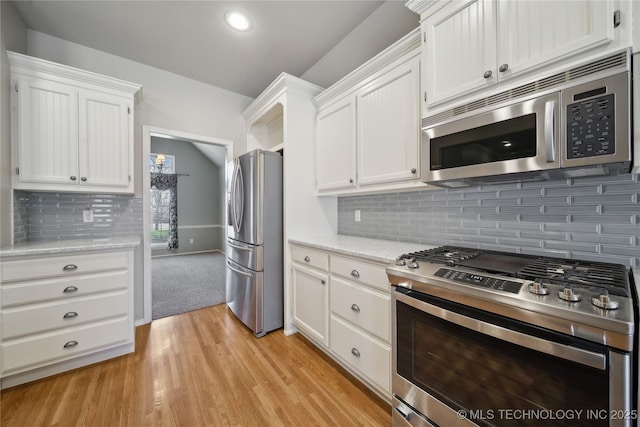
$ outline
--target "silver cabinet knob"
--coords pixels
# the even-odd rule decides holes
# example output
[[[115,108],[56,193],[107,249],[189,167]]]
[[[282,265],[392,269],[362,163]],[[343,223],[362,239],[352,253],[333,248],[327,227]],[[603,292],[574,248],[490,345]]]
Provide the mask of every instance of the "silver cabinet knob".
[[[360,275],[358,271],[354,269],[351,273],[350,273],[352,277],[356,278],[360,278]]]
[[[506,72],[508,70],[509,66],[508,64],[503,64],[499,67],[499,71],[502,72]]]
[[[354,183],[354,180],[353,179],[349,179],[349,183]]]
[[[356,304],[355,303],[351,305],[351,310],[353,310],[355,312],[360,312],[360,307]]]
[[[327,284],[326,283],[326,282],[323,278],[321,281],[322,286],[323,285]]]
[[[351,349],[352,356],[353,354],[354,356],[359,358],[360,357],[360,353],[358,349],[354,347],[354,348]]]
[[[310,262],[310,258],[309,256],[305,256],[304,259],[305,262]]]
[[[87,180],[87,178],[85,177],[81,177],[81,181],[86,182]]]
[[[485,79],[489,79],[492,75],[492,71],[490,70],[488,70],[484,72],[483,76]]]
[[[70,180],[74,181],[78,178],[76,176],[70,176]]]
[[[412,174],[414,174],[418,171],[417,170],[416,168],[412,168],[411,171]]]

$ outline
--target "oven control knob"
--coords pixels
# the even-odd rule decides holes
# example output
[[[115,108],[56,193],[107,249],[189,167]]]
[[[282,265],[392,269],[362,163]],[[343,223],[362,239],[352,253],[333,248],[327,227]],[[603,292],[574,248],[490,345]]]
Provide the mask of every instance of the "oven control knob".
[[[558,297],[563,300],[570,302],[576,302],[581,300],[581,295],[577,293],[574,292],[572,288],[568,287],[558,291]]]
[[[395,261],[395,265],[399,266],[403,266],[406,265],[405,258],[404,258],[400,256],[398,257],[397,257]]]
[[[530,293],[532,293],[538,295],[547,295],[550,293],[549,288],[538,279],[538,280],[534,281],[534,283],[530,284],[528,288]]]
[[[601,294],[597,297],[592,297],[592,304],[598,307],[609,310],[616,310],[619,306],[619,302],[615,300],[611,300],[608,294]]]
[[[414,258],[410,258],[412,259],[407,260],[407,267],[410,269],[415,269],[419,268],[419,265],[416,259]]]

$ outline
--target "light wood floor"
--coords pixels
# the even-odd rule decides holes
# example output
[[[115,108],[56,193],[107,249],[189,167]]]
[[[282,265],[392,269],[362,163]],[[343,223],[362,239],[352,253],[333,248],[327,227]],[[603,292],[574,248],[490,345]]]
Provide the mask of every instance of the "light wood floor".
[[[225,305],[221,304],[181,315],[160,319],[136,329],[136,353],[6,390],[0,394],[0,426],[234,426],[391,426],[391,408],[298,334],[286,338],[281,329],[258,339],[234,317]]]

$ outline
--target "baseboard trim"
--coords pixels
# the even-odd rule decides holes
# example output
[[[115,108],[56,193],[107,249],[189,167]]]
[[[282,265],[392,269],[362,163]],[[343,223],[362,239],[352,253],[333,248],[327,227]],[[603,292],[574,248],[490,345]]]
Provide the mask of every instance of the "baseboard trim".
[[[188,252],[172,254],[168,254],[158,255],[152,256],[152,258],[171,257],[175,256],[188,255],[217,252],[225,254],[224,253],[224,251],[219,249],[213,249],[215,250],[196,251],[192,252]]]

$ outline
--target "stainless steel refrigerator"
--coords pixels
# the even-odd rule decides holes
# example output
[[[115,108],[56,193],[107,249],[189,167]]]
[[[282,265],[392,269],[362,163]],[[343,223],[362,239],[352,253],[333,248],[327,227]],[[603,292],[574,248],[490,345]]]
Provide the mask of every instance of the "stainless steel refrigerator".
[[[238,157],[234,160],[232,176],[229,189],[228,206],[226,290],[227,305],[239,319],[259,337],[283,326],[283,205],[282,156],[278,153],[255,150]]]

